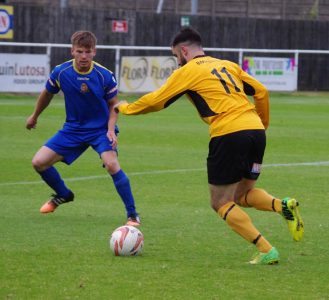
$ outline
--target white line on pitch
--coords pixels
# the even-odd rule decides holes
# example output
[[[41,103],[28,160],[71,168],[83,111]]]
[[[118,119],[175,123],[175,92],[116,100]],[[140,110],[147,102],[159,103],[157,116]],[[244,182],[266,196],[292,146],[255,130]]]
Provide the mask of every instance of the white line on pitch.
[[[189,172],[202,171],[206,168],[195,168],[193,169],[182,169],[162,170],[158,170],[139,172],[134,172],[126,174],[130,177],[132,176],[149,175],[159,174],[182,173]],[[289,163],[268,164],[264,164],[263,167],[287,167],[310,166],[329,166],[329,161],[322,161],[318,162],[311,162]],[[81,177],[65,178],[64,180],[67,182],[71,182],[89,180],[98,179],[109,178],[109,175],[96,175],[94,176],[87,176]],[[0,183],[0,186],[21,185],[28,185],[44,183],[44,182],[40,180],[38,181],[30,181],[8,182]]]

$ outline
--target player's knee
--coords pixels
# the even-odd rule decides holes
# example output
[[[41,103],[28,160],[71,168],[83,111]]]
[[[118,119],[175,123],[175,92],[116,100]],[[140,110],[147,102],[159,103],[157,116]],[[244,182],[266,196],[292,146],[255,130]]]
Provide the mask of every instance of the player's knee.
[[[228,203],[232,202],[233,201],[228,198],[224,197],[219,197],[221,198],[211,198],[211,206],[213,210],[217,213],[218,213],[221,208]]]
[[[104,166],[106,169],[110,174],[114,174],[120,170],[120,168],[119,164],[117,160],[111,160],[104,162]]]
[[[37,157],[34,157],[32,160],[32,165],[34,169],[38,172],[43,171],[45,168],[46,170],[46,167],[42,160]]]
[[[256,189],[254,188],[252,188],[247,190],[242,193],[236,195],[235,199],[235,203],[242,207],[251,207],[251,204],[250,206],[247,199],[248,199],[249,192],[251,192],[251,191]]]
[[[234,201],[237,205],[242,206],[246,206],[245,203],[244,199],[246,195],[247,194],[240,195],[242,194],[235,194]]]

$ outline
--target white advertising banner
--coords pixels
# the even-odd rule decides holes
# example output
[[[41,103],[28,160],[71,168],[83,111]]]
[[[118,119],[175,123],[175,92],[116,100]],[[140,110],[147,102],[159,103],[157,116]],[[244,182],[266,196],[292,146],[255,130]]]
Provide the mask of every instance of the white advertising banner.
[[[259,57],[244,57],[242,66],[243,70],[254,77],[262,83],[271,91],[293,91],[297,90],[297,68],[294,58],[281,58]]]
[[[49,75],[49,70],[48,59],[47,55],[31,54],[14,54],[0,53],[0,92],[40,92],[44,87],[47,79]]]
[[[120,86],[119,88],[121,92],[134,93],[145,93],[153,91],[158,88],[164,84],[166,80],[178,66],[176,58],[172,56],[149,56],[145,57],[137,56],[122,56],[120,75]]]

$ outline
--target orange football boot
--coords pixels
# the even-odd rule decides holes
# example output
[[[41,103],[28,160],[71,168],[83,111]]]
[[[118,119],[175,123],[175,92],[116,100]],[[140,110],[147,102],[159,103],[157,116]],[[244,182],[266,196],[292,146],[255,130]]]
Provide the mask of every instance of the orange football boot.
[[[51,199],[44,204],[43,205],[40,209],[40,212],[45,214],[46,213],[50,213],[54,212],[59,205],[69,202],[74,200],[74,195],[71,191],[69,195],[69,196],[65,198],[59,196],[55,194],[52,194],[52,199]]]
[[[136,227],[141,225],[140,217],[137,215],[133,216],[128,217],[126,224],[126,225],[130,226],[134,226]]]

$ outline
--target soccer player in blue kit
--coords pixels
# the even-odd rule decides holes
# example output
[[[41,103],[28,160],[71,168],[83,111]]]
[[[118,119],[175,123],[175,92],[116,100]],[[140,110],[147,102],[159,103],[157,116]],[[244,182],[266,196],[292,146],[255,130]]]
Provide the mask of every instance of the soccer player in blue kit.
[[[96,44],[97,40],[94,34],[88,31],[76,31],[71,38],[72,45],[71,52],[73,59],[55,67],[46,83],[45,89],[41,93],[36,103],[34,111],[28,118],[26,122],[26,129],[36,128],[38,118],[54,97],[61,89],[65,97],[66,119],[63,127],[38,150],[32,161],[32,165],[42,178],[55,193],[40,209],[40,213],[51,213],[60,205],[74,200],[74,194],[65,184],[59,173],[53,165],[60,161],[70,165],[90,146],[98,153],[107,171],[111,176],[117,191],[125,206],[127,214],[127,225],[140,226],[140,219],[135,207],[135,203],[128,177],[121,168],[117,156],[117,137],[118,129],[116,125],[118,116],[114,111],[114,106],[118,101],[117,95],[118,91],[116,81],[113,73],[93,60],[96,54]]]

